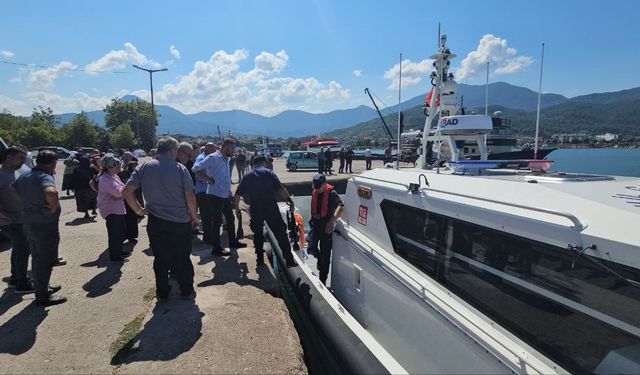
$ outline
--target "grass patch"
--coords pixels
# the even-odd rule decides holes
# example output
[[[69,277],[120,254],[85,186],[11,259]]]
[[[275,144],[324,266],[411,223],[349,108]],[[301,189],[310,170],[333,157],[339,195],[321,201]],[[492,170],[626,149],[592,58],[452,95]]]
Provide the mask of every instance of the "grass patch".
[[[122,349],[129,344],[132,339],[137,335],[141,328],[146,315],[146,310],[145,312],[138,314],[133,320],[126,324],[116,340],[111,344],[109,352],[112,358],[119,354]]]
[[[149,310],[150,304],[156,296],[156,292],[155,288],[150,288],[143,297],[143,301],[145,302],[145,308],[143,312],[139,314],[131,321],[125,325],[115,341],[110,345],[109,353],[112,359],[112,363],[117,362],[119,358],[126,357],[127,353],[133,345],[133,340],[140,331],[145,318]]]
[[[156,296],[156,292],[155,288],[151,288],[143,297],[143,301],[147,302],[151,302]]]

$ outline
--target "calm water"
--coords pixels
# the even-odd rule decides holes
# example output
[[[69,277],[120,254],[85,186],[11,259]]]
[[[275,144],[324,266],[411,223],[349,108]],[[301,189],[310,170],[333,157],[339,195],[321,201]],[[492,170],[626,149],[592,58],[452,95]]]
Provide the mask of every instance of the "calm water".
[[[640,177],[640,149],[606,148],[598,149],[560,149],[553,152],[546,157],[546,159],[556,161],[551,169],[555,171],[603,174],[625,176]]]

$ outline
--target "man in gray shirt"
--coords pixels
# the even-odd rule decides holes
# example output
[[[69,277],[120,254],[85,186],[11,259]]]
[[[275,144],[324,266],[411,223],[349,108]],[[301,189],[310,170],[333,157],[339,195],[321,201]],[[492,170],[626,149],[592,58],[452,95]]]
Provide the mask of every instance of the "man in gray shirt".
[[[36,160],[36,166],[29,172],[19,177],[12,185],[23,203],[23,228],[28,241],[32,256],[32,263],[33,275],[36,298],[36,303],[46,306],[54,305],[66,302],[67,298],[53,295],[60,287],[48,287],[53,267],[57,260],[59,242],[60,238],[58,225],[61,210],[57,191],[53,175],[57,161],[57,154],[48,150],[43,150],[38,153]]]
[[[153,266],[156,280],[156,293],[159,300],[168,298],[170,287],[168,277],[169,270],[175,274],[182,296],[188,298],[196,296],[193,287],[194,272],[190,257],[191,249],[192,229],[199,226],[199,222],[193,181],[186,167],[176,161],[179,145],[176,139],[169,137],[159,138],[155,159],[138,166],[132,174],[123,193],[127,203],[140,216],[149,215],[147,231],[154,256]],[[141,207],[134,192],[141,187],[145,203],[145,208]]]
[[[24,149],[17,147],[9,147],[4,153],[1,161],[2,165],[0,169],[0,231],[8,237],[12,245],[11,258],[11,276],[9,282],[9,286],[15,286],[15,294],[23,294],[32,293],[35,291],[32,283],[27,277],[28,262],[30,253],[27,240],[23,232],[22,217],[22,204],[19,198],[10,185],[15,181],[16,176],[26,160],[27,153]]]

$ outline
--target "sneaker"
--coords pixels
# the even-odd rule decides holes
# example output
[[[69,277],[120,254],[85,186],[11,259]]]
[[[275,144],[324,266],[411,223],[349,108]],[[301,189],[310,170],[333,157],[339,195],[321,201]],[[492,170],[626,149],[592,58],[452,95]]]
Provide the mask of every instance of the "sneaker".
[[[31,281],[27,281],[23,283],[21,283],[16,285],[14,293],[17,294],[26,294],[35,293],[35,289],[32,282]]]
[[[237,249],[242,248],[246,248],[247,246],[247,244],[246,243],[242,243],[238,241],[234,242],[229,243],[229,247],[232,248]]]
[[[214,256],[228,256],[231,254],[230,251],[223,249],[214,249],[211,254]]]
[[[7,283],[8,284],[8,288],[12,288],[16,287],[17,283],[17,279],[16,279],[13,277],[6,277],[2,278],[2,281]]]
[[[50,284],[48,288],[48,292],[46,292],[50,295],[55,293],[61,290],[62,289],[61,285],[52,285]]]
[[[55,263],[53,265],[54,267],[59,266],[63,266],[67,264],[66,260],[65,260],[61,257],[59,257]]]
[[[48,296],[40,297],[36,297],[35,301],[38,305],[45,306],[51,306],[61,304],[67,301],[66,297],[50,295],[46,295]]]

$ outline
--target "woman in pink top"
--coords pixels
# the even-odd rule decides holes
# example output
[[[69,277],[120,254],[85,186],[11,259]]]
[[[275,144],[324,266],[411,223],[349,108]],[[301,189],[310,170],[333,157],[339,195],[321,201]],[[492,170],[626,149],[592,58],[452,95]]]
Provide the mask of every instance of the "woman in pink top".
[[[99,176],[98,185],[98,190],[97,205],[101,215],[105,219],[108,233],[108,241],[109,255],[111,262],[125,262],[125,256],[129,254],[123,252],[123,243],[125,239],[126,223],[126,210],[122,192],[126,185],[119,179],[118,174],[121,170],[121,162],[112,154],[106,154],[101,160],[101,164],[103,169]]]

